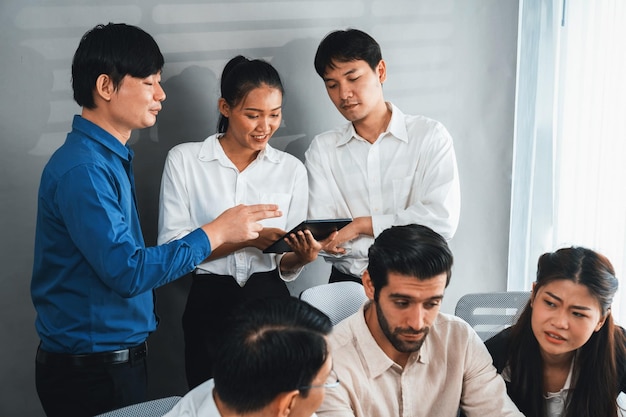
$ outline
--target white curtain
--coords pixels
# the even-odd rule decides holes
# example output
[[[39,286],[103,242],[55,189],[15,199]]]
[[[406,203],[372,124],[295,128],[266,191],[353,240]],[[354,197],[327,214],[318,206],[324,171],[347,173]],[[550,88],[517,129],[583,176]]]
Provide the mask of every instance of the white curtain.
[[[614,312],[622,324],[626,321],[626,299],[626,189],[626,0],[566,0],[564,25],[561,29],[556,114],[555,163],[555,219],[553,243],[555,247],[573,244],[587,246],[607,256],[614,266],[621,285],[620,295],[614,304]]]
[[[613,307],[618,322],[626,324],[626,187],[626,0],[530,0],[521,2],[520,15],[519,74],[516,116],[516,129],[509,253],[509,290],[529,289],[534,276],[538,254],[574,244],[588,247],[606,255],[614,265],[621,288]]]

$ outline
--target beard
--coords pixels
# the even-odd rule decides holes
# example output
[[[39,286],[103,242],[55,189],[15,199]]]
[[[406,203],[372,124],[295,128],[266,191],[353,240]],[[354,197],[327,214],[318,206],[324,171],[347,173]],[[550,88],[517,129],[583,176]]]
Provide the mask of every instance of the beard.
[[[392,330],[378,302],[374,302],[377,314],[379,325],[383,333],[392,345],[398,352],[407,353],[412,353],[420,350],[429,332],[429,327],[425,327],[419,330],[416,330],[410,327],[404,328],[397,327]],[[405,340],[400,337],[403,335],[415,335],[422,334],[421,339],[415,340]]]

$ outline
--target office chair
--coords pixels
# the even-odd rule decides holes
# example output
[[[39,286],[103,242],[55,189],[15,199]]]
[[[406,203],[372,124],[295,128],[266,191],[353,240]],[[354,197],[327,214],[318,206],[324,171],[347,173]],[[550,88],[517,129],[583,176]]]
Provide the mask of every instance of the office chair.
[[[499,292],[466,294],[458,300],[455,310],[455,315],[461,318],[471,325],[483,341],[485,341],[499,332],[515,323],[530,297],[530,292],[518,291],[510,292]]]
[[[125,407],[100,414],[95,417],[161,417],[171,410],[174,406],[182,397],[178,396],[171,396],[169,397],[161,398],[127,406]]]
[[[314,306],[326,314],[331,320],[333,326],[349,316],[357,312],[367,299],[362,285],[356,282],[350,281],[344,281],[318,285],[304,290],[300,295],[300,299]]]

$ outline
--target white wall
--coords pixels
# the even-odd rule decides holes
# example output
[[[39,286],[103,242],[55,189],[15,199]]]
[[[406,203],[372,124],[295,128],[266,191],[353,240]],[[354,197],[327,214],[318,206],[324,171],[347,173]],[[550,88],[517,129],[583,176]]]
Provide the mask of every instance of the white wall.
[[[457,262],[442,310],[451,313],[458,297],[469,292],[505,289],[506,281],[517,31],[518,0],[441,0],[269,1],[265,0],[231,1],[188,0],[184,6],[171,2],[142,0],[110,1],[30,0],[3,0],[0,5],[0,223],[3,237],[0,249],[0,332],[3,341],[0,345],[0,415],[42,416],[34,385],[34,355],[38,341],[33,325],[34,314],[29,295],[37,188],[41,171],[50,154],[61,144],[78,108],[73,102],[70,87],[70,62],[81,35],[96,23],[124,22],[141,26],[155,37],[165,54],[164,86],[168,96],[156,127],[135,134],[137,189],[146,242],[155,242],[159,182],[166,151],[179,142],[200,140],[214,132],[216,122],[217,79],[225,62],[236,54],[269,59],[279,70],[286,86],[284,123],[272,144],[301,157],[313,135],[342,122],[313,69],[312,60],[317,44],[328,31],[349,26],[366,30],[380,42],[389,69],[385,95],[407,113],[420,113],[444,122],[454,138],[461,180],[462,208],[459,230],[451,243]],[[158,309],[163,322],[150,341],[150,390],[153,397],[185,393],[180,318],[189,285],[186,278],[158,290]],[[294,294],[328,276],[326,265],[315,263],[291,287]]]

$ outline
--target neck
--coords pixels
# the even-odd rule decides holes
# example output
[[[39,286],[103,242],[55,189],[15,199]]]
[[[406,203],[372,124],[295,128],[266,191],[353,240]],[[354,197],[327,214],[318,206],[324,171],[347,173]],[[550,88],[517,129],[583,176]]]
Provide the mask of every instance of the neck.
[[[358,134],[370,143],[374,143],[380,135],[386,131],[390,122],[392,114],[391,110],[383,100],[370,114],[369,114],[363,119],[353,122],[353,126]]]
[[[256,151],[248,149],[244,149],[232,146],[232,142],[225,133],[219,141],[226,155],[229,159],[236,167],[240,172],[244,171],[257,157],[260,151]]]
[[[116,126],[100,111],[99,111],[97,106],[95,109],[88,109],[83,107],[81,117],[95,124],[106,131],[113,136],[118,140],[125,146],[129,139],[132,132],[130,130],[126,131],[122,131]]]
[[[271,416],[263,411],[247,413],[241,414],[243,413],[238,413],[222,401],[213,389],[213,398],[216,406],[219,412],[221,417],[269,417]]]
[[[574,351],[573,351],[558,355],[552,355],[541,351],[541,356],[544,364],[544,368],[559,369],[569,369],[572,361],[574,357]]]

